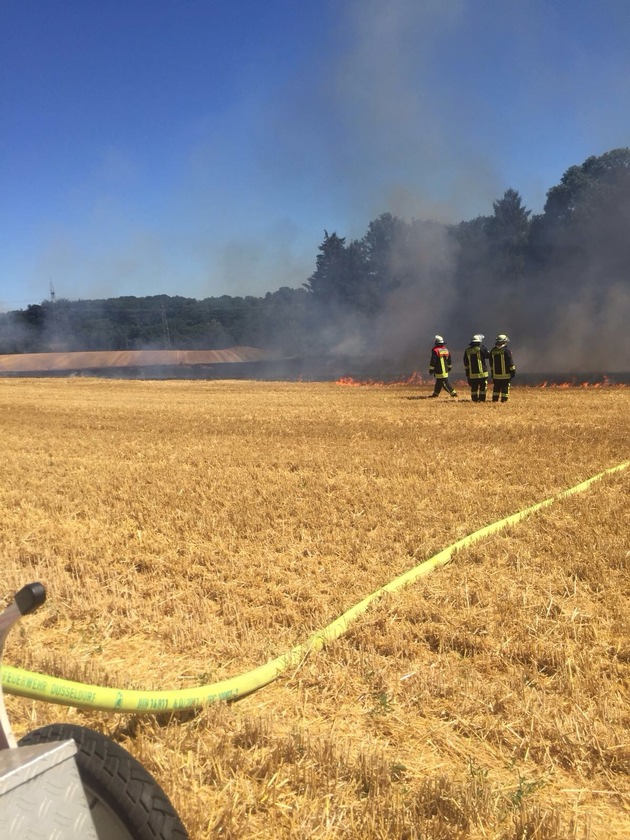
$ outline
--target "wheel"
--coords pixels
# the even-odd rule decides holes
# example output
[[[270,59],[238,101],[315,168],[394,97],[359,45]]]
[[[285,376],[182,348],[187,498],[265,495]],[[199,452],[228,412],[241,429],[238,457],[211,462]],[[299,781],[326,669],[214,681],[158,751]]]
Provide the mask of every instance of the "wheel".
[[[149,772],[126,750],[106,736],[88,728],[70,724],[51,724],[29,733],[19,741],[19,746],[73,739],[77,744],[76,762],[99,840],[187,840],[188,834],[169,798]]]

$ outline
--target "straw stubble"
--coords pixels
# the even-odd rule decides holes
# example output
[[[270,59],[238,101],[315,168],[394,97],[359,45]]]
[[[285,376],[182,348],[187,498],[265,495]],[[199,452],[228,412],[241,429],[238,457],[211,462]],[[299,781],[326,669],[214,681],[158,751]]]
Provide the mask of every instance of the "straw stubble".
[[[507,406],[421,398],[418,387],[346,388],[332,384],[229,382],[133,382],[80,379],[0,380],[3,449],[0,548],[5,598],[29,579],[41,579],[50,599],[8,642],[8,663],[101,685],[150,689],[192,687],[235,675],[282,653],[391,579],[474,530],[552,495],[628,458],[629,389],[515,389]],[[193,837],[426,838],[622,838],[629,832],[629,792],[628,474],[616,474],[457,554],[453,563],[395,595],[385,596],[342,637],[260,692],[236,703],[169,720],[84,712],[11,697],[7,703],[18,734],[53,720],[79,720],[113,735],[148,766],[172,797]]]

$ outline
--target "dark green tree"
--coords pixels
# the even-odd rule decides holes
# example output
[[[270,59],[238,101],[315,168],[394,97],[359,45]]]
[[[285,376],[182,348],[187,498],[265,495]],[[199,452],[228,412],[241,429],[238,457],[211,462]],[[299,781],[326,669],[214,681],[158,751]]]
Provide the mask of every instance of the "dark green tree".
[[[627,263],[629,239],[627,233],[630,223],[630,147],[612,150],[598,157],[590,156],[583,164],[570,167],[563,175],[559,184],[549,189],[543,214],[535,218],[530,237],[530,251],[533,261],[538,267],[547,268],[568,265],[580,267],[597,253],[597,262]]]
[[[369,223],[367,232],[363,240],[367,271],[365,280],[367,311],[374,312],[383,306],[391,293],[402,285],[409,283],[412,272],[409,245],[409,224],[388,212],[380,215],[377,219]]]
[[[304,285],[317,303],[350,309],[360,307],[363,294],[362,286],[365,275],[365,255],[362,243],[354,241],[347,246],[345,237],[339,237],[335,231],[331,234],[325,231],[324,239],[319,248],[319,253],[316,259],[316,270]]]
[[[515,190],[510,188],[504,193],[503,197],[493,203],[494,215],[488,219],[487,228],[490,248],[494,257],[495,269],[500,279],[505,279],[516,285],[522,278],[524,271],[531,212],[524,207],[520,194]]]
[[[582,165],[570,167],[563,175],[560,184],[551,188],[548,192],[544,212],[546,219],[560,223],[569,224],[584,215],[590,215],[595,211],[605,209],[607,205],[616,205],[627,200],[630,181],[630,148],[625,147],[612,150],[598,157],[592,156],[586,159]]]
[[[543,214],[534,218],[530,232],[529,249],[534,301],[544,301],[544,307],[540,306],[535,326],[548,332],[559,323],[558,313],[566,312],[570,306],[572,324],[565,323],[565,334],[573,335],[572,328],[579,320],[584,344],[590,343],[587,328],[593,327],[591,346],[597,346],[597,325],[626,319],[629,281],[630,243],[630,148],[618,148],[597,157],[591,156],[580,165],[570,167],[563,175],[559,184],[549,189]]]
[[[452,244],[455,259],[454,282],[455,300],[453,318],[457,330],[470,331],[472,325],[486,323],[489,303],[494,293],[494,279],[489,269],[491,262],[491,244],[488,232],[490,216],[479,216],[473,219],[451,226],[449,230],[449,239]]]

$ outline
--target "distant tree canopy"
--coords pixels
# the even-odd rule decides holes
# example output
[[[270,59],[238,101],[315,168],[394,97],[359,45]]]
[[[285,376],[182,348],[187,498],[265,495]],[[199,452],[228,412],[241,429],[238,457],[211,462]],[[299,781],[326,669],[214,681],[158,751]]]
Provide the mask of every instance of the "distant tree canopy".
[[[579,302],[589,314],[602,317],[609,311],[627,314],[629,297],[630,239],[630,148],[618,148],[567,169],[557,186],[550,187],[542,214],[532,216],[517,190],[510,188],[492,204],[492,214],[450,225],[432,221],[404,220],[386,212],[370,222],[362,239],[348,241],[343,235],[325,230],[312,275],[297,288],[283,287],[262,297],[221,297],[198,300],[177,296],[124,297],[101,300],[49,301],[0,315],[0,354],[58,350],[100,350],[148,348],[215,349],[238,344],[275,348],[287,354],[306,354],[327,351],[351,330],[376,354],[385,332],[389,332],[388,349],[396,345],[390,337],[414,324],[418,341],[425,342],[424,327],[439,318],[433,329],[465,334],[489,321],[503,324],[501,329],[520,329],[537,340],[553,327],[561,309],[570,307],[575,319]]]
[[[200,300],[176,296],[159,295],[139,298],[131,296],[101,300],[83,300],[73,301],[58,299],[0,315],[0,353],[11,353],[57,351],[151,349],[219,349],[235,345],[274,347],[289,352],[300,345],[305,327],[308,295],[304,289],[292,289],[284,287],[273,293],[267,293],[263,298],[225,296]]]

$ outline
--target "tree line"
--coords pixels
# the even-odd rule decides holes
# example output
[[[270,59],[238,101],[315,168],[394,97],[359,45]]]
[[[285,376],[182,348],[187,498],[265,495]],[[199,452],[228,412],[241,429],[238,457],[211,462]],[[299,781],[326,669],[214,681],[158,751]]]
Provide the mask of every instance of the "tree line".
[[[628,315],[630,252],[630,147],[615,149],[567,169],[558,184],[549,189],[542,214],[532,216],[517,190],[510,188],[492,204],[492,213],[455,224],[426,220],[405,220],[387,212],[370,222],[363,238],[350,240],[336,232],[325,232],[316,257],[314,272],[297,288],[284,287],[260,297],[222,296],[198,300],[177,296],[121,297],[102,300],[51,300],[0,315],[0,353],[42,352],[52,350],[100,350],[148,348],[213,349],[242,344],[275,349],[286,354],[316,354],[336,349],[340,352],[404,355],[413,344],[426,344],[432,331],[464,336],[489,323],[526,337],[533,343],[559,338],[579,346],[573,327],[586,340],[611,326]],[[625,352],[627,345],[619,345],[615,352]]]

